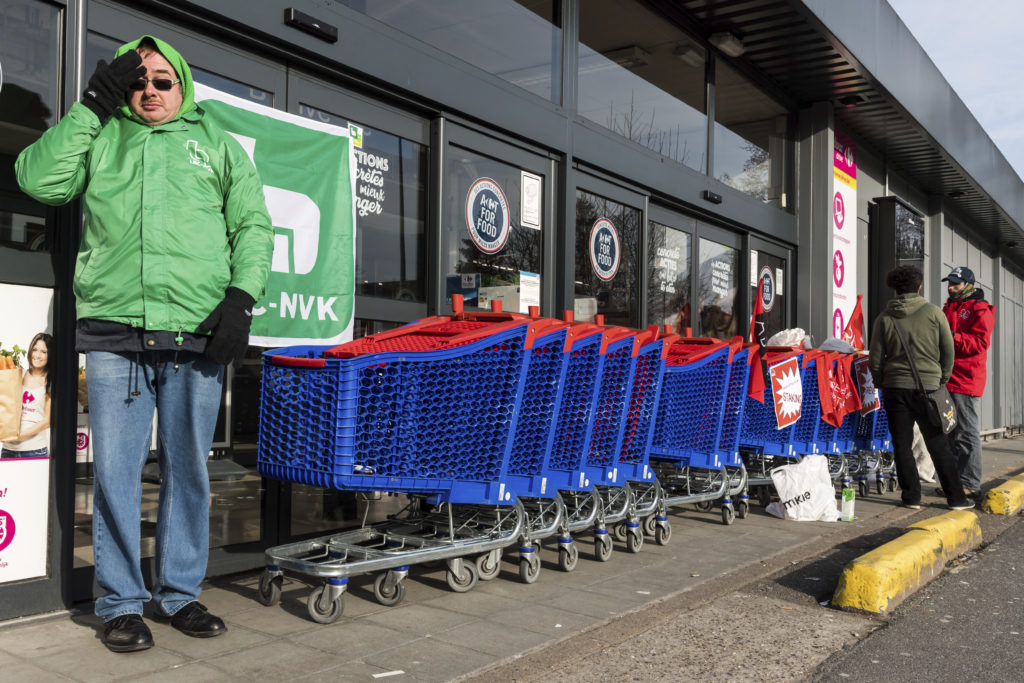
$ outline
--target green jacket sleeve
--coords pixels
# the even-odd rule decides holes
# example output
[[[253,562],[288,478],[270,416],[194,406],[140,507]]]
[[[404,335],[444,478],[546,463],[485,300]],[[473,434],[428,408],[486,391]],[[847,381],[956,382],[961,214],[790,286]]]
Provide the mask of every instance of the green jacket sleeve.
[[[953,368],[955,357],[955,350],[953,336],[948,321],[942,312],[936,308],[936,323],[939,329],[940,361],[941,376],[940,379],[940,386],[945,384],[949,381]]]
[[[22,190],[35,199],[45,204],[55,206],[65,204],[80,195],[85,187],[87,171],[86,164],[88,154],[102,127],[98,117],[81,103],[75,103],[64,118],[56,125],[47,130],[39,139],[20,153],[15,164],[18,183]]]
[[[251,161],[235,140],[229,139],[227,147],[230,158],[230,167],[226,185],[224,211],[229,243],[231,247],[231,286],[241,289],[258,301],[262,296],[269,276],[274,243],[274,230],[267,212],[262,183]]]

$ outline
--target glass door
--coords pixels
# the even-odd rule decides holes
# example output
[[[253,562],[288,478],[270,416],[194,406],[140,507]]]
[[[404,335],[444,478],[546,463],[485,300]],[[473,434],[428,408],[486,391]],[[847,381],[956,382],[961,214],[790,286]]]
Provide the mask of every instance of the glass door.
[[[741,235],[698,221],[697,238],[697,284],[695,334],[699,336],[728,340],[737,335],[747,335],[748,328],[739,322],[745,319],[745,298],[740,295],[740,284],[747,268],[740,258],[742,251]]]
[[[301,117],[348,130],[353,142],[357,176],[355,231],[355,338],[390,329],[427,315],[427,201],[430,123],[308,75],[292,73],[289,79],[288,111]],[[345,492],[293,483],[282,484],[280,541],[317,535],[367,522],[381,521],[403,508],[407,497]]]
[[[789,327],[790,321],[792,298],[789,294],[791,283],[788,270],[791,256],[788,248],[750,236],[748,244],[749,266],[749,309],[752,315],[759,298],[764,312],[762,318],[765,324],[766,338],[770,339],[772,335]]]
[[[0,7],[0,296],[4,302],[0,322],[0,351],[6,363],[0,369],[0,437],[3,441],[0,457],[0,621],[64,607],[62,587],[65,580],[64,544],[60,542],[67,501],[60,498],[71,471],[73,401],[70,397],[76,373],[68,368],[72,345],[68,333],[67,278],[59,271],[69,265],[67,234],[57,234],[71,231],[70,209],[50,209],[21,191],[15,175],[15,159],[60,118],[65,10],[56,4],[34,0],[8,0]],[[37,345],[47,350],[47,360],[28,375]]]
[[[466,310],[489,309],[493,301],[500,301],[504,311],[528,313],[531,306],[539,306],[545,315],[553,315],[551,279],[554,229],[551,203],[554,162],[543,154],[516,146],[452,122],[444,122],[445,138],[441,195],[440,311],[450,310],[453,295],[462,294]]]

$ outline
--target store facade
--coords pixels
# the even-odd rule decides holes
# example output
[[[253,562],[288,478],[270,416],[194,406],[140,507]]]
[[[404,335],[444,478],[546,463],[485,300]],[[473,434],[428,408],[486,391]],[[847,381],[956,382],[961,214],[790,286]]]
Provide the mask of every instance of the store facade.
[[[820,341],[843,328],[858,294],[865,295],[864,316],[885,272],[875,259],[882,211],[899,213],[913,244],[890,258],[921,261],[933,301],[943,294],[938,281],[951,265],[968,264],[1004,312],[998,332],[1007,341],[1024,326],[1020,264],[1000,252],[1000,229],[1019,231],[1020,207],[1002,205],[962,167],[952,171],[973,202],[962,211],[935,184],[946,169],[915,171],[897,155],[879,153],[891,143],[842,102],[851,79],[787,80],[771,70],[788,54],[792,73],[830,60],[757,35],[758,12],[768,8],[780,36],[791,21],[827,47],[834,36],[816,2],[758,3],[736,13],[714,11],[725,3],[592,0],[440,0],[421,3],[305,0],[286,6],[230,0],[203,3],[10,0],[0,18],[0,292],[4,302],[0,344],[24,346],[37,330],[54,335],[55,381],[50,456],[30,473],[0,473],[48,501],[30,569],[0,578],[0,620],[59,609],[93,598],[88,407],[79,401],[72,280],[81,206],[43,207],[17,190],[12,160],[74,103],[97,62],[129,39],[151,32],[172,44],[188,59],[197,83],[300,118],[357,130],[354,331],[356,337],[450,310],[452,294],[462,294],[469,309],[501,300],[507,311],[539,305],[541,312],[632,326],[668,325],[680,333],[727,338],[746,334],[756,295],[768,311],[770,332],[799,325]],[[400,501],[386,496],[366,497],[263,479],[255,472],[261,348],[252,347],[242,367],[229,370],[211,462],[211,576],[260,567],[264,548],[387,515]],[[1002,381],[986,397],[984,428],[1024,424],[1021,388]],[[143,556],[151,557],[159,471],[149,466],[143,476]],[[1011,343],[993,353],[993,368],[1024,368]],[[298,241],[300,232],[279,224],[279,234]],[[858,76],[870,86],[875,75],[859,66]],[[890,10],[883,21],[902,27]]]

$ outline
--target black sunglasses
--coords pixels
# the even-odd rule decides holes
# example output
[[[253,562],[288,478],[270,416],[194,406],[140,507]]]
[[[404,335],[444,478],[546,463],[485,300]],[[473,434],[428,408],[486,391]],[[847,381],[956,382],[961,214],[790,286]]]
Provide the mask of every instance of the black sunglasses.
[[[148,83],[152,83],[155,89],[161,91],[169,91],[175,84],[180,83],[180,80],[174,80],[163,78],[147,79],[149,78],[140,78],[128,86],[129,89],[135,91],[144,91]]]

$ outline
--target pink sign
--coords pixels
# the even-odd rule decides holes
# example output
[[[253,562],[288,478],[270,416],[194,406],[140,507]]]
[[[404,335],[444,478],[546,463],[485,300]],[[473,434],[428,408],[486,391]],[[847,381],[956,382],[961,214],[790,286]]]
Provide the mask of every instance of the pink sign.
[[[15,531],[15,524],[13,516],[0,508],[0,551],[6,549],[14,539]]]
[[[856,163],[854,143],[845,136],[836,131],[834,142],[834,168],[846,174],[852,179],[856,179]]]
[[[844,259],[841,251],[836,249],[833,259],[833,277],[836,287],[841,287],[845,277]]]
[[[843,198],[840,192],[836,192],[833,201],[833,207],[834,221],[837,229],[842,229],[845,219],[845,207]]]
[[[837,338],[841,338],[845,327],[843,314],[840,308],[836,308],[834,311],[833,320],[833,336]]]

